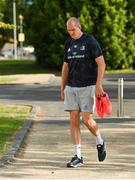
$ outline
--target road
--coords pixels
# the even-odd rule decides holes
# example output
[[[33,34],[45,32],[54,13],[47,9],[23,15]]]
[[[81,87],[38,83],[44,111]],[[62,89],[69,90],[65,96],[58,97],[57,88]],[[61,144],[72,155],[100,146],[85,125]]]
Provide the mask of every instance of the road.
[[[2,100],[7,99],[12,101],[13,100],[24,100],[33,102],[38,101],[60,101],[60,87],[58,86],[49,86],[49,87],[45,85],[0,85],[0,99]],[[124,87],[124,99],[135,99],[135,85],[131,84],[126,84]],[[105,83],[104,88],[109,94],[111,99],[117,99],[117,94],[118,88],[117,84],[106,84]]]
[[[46,109],[48,114],[49,113],[50,109],[57,108],[58,103],[61,108],[56,112],[61,115],[63,107],[63,103],[60,98],[60,85],[58,80],[58,84],[56,81],[53,85],[53,81],[52,83],[48,85],[42,84],[28,84],[4,85],[0,85],[0,99],[2,103],[17,103],[22,104],[20,103],[35,105],[39,105]],[[124,79],[127,79],[124,83],[124,115],[134,117],[135,115],[134,107],[135,93],[135,86],[134,75],[131,76]],[[113,112],[112,116],[117,116],[117,104],[118,88],[117,81],[118,77],[116,75],[114,78],[113,74],[110,78],[110,74],[108,77],[107,75],[104,85],[104,90],[109,93],[110,98],[113,104]],[[50,113],[52,114],[52,110]],[[56,113],[53,115],[57,115]],[[54,103],[49,103],[52,102]]]

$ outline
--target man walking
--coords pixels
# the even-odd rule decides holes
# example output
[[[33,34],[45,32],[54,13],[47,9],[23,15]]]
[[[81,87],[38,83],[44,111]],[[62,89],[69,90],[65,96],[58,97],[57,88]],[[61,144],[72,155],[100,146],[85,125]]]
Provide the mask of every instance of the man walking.
[[[82,118],[84,123],[90,131],[96,138],[96,142],[98,154],[99,161],[103,161],[106,156],[105,144],[102,138],[98,127],[92,116],[94,110],[95,100],[95,96],[99,97],[103,96],[104,92],[102,86],[104,72],[105,68],[105,64],[103,56],[102,51],[97,41],[93,36],[86,33],[83,33],[81,29],[81,25],[79,21],[76,17],[71,17],[67,22],[67,30],[70,36],[67,40],[65,44],[64,57],[64,61],[62,69],[61,95],[61,97],[64,101],[64,110],[69,111],[70,115],[70,127],[72,140],[75,149],[75,153],[71,161],[67,163],[67,167],[77,167],[83,164],[83,159],[81,155],[81,148],[80,125],[80,113],[81,111]]]

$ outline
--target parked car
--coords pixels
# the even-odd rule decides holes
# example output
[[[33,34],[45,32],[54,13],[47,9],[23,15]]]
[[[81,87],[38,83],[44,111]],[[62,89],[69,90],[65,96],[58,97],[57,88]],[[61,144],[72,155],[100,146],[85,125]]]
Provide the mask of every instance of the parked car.
[[[12,49],[8,49],[6,50],[2,50],[0,54],[2,54],[0,55],[6,58],[10,58],[13,57],[13,50]]]

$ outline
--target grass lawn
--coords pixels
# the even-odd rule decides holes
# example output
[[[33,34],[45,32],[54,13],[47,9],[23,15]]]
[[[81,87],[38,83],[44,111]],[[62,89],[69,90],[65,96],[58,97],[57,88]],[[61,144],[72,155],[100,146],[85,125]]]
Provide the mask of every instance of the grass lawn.
[[[12,82],[17,80],[17,78],[11,77],[0,77],[0,84],[4,84]]]
[[[0,158],[7,152],[11,145],[15,134],[22,126],[26,120],[30,113],[31,107],[27,106],[23,106],[19,105],[20,106],[14,105],[0,105]]]
[[[50,73],[57,74],[55,73],[59,74],[59,71],[55,70],[44,69],[46,68],[39,66],[40,65],[36,64],[36,60],[21,60],[17,59],[19,60],[0,60],[0,75],[5,75],[22,74],[35,74]]]
[[[123,74],[130,73],[135,73],[135,70],[133,69],[123,69],[121,70],[108,70],[104,73],[109,74],[122,74],[125,73]]]

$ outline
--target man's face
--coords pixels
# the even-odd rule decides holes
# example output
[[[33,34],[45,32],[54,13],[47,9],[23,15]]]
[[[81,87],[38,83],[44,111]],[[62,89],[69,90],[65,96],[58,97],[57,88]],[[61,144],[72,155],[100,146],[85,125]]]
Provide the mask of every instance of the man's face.
[[[69,23],[68,25],[67,23],[67,31],[69,34],[73,39],[77,39],[80,33],[80,28],[77,26],[73,24]]]

